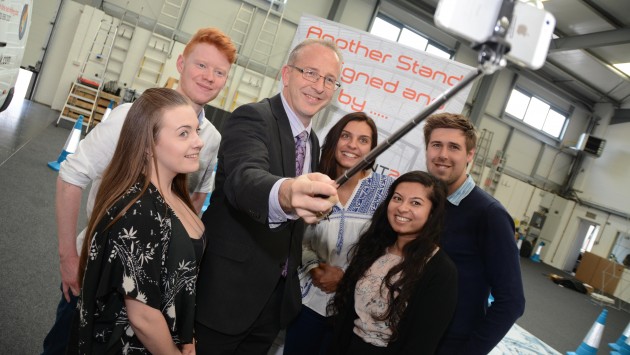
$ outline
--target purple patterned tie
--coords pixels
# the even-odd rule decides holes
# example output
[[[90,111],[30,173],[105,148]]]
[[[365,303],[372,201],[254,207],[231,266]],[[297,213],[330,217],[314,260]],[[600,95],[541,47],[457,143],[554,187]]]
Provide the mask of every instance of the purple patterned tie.
[[[295,137],[296,141],[295,142],[295,146],[296,158],[295,162],[296,170],[296,176],[302,175],[304,165],[306,149],[306,140],[308,139],[308,135],[307,131],[303,131]],[[288,260],[288,256],[282,267],[281,274],[283,277],[287,277]]]
[[[306,149],[306,142],[308,138],[308,134],[307,131],[302,131],[299,135],[295,136],[296,140],[295,144],[296,158],[295,165],[296,163],[296,176],[302,175],[303,171]]]
[[[295,176],[301,176],[304,169],[304,158],[306,155],[306,141],[308,138],[308,132],[304,131],[295,137]],[[287,277],[287,269],[289,265],[289,258],[287,258],[282,266],[282,272],[281,270],[282,277]]]

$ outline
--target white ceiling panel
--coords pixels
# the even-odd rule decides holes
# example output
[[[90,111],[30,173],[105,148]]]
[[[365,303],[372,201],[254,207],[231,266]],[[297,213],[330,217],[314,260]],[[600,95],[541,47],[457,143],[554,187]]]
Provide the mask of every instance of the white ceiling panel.
[[[600,90],[605,94],[610,92],[617,86],[627,81],[623,79],[590,55],[578,55],[570,52],[582,52],[578,50],[555,53],[550,54],[547,59],[557,65],[572,73],[578,78],[586,81]],[[630,85],[630,81],[626,84]]]
[[[630,45],[626,44],[622,45],[610,46],[594,48],[591,50],[594,54],[601,58],[605,58],[613,64],[621,63],[630,62]],[[629,0],[628,6],[630,6],[630,2]]]
[[[610,30],[616,28],[603,18],[594,14],[592,9],[582,1],[576,0],[552,0],[544,2],[544,8],[556,16],[556,28],[565,35],[574,35],[585,34]]]

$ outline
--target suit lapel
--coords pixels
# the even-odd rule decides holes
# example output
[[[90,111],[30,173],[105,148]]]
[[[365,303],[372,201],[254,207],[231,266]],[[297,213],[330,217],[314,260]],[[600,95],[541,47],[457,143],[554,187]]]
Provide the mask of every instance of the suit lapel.
[[[283,173],[282,176],[289,177],[295,177],[295,141],[292,132],[288,117],[282,104],[280,94],[279,94],[269,99],[269,103],[274,117],[276,119],[278,130],[278,136],[281,148]]]

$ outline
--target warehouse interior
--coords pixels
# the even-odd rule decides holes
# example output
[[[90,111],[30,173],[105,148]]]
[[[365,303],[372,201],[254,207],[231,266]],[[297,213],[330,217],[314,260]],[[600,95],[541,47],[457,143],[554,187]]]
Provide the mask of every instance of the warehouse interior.
[[[6,302],[0,313],[6,334],[0,342],[8,352],[29,354],[41,351],[41,342],[54,318],[60,282],[54,216],[55,173],[45,163],[56,159],[76,119],[67,105],[78,76],[99,73],[111,86],[97,94],[103,111],[111,99],[117,103],[130,100],[150,86],[175,86],[177,55],[199,27],[219,27],[237,43],[238,57],[223,92],[206,107],[206,115],[218,128],[233,109],[276,93],[279,74],[303,15],[321,18],[355,30],[372,33],[407,47],[421,42],[426,51],[474,68],[478,59],[469,42],[436,26],[433,17],[439,0],[326,0],[310,2],[290,0],[179,0],[174,20],[163,18],[170,0],[53,0],[33,0],[31,27],[22,65],[26,76],[21,85],[22,98],[16,96],[8,109],[0,114],[0,174],[2,182],[0,244],[6,266],[0,273],[3,286],[0,295]],[[627,138],[630,134],[630,5],[624,0],[549,0],[532,2],[554,15],[557,22],[544,65],[537,71],[509,63],[506,68],[477,80],[463,101],[462,112],[471,118],[481,133],[476,156],[469,170],[476,183],[500,201],[516,221],[520,245],[529,244],[528,253],[521,258],[527,302],[525,314],[517,323],[531,337],[524,342],[542,341],[551,355],[576,349],[603,308],[610,310],[598,354],[610,353],[607,343],[616,341],[630,321],[630,246],[630,188],[630,149]],[[106,54],[109,60],[104,71],[85,63],[95,44],[107,43],[99,34],[102,27],[115,34],[115,41]],[[549,274],[577,279],[594,287],[591,295],[556,286]],[[530,107],[536,106],[547,120],[530,120],[525,110],[519,118],[518,100],[526,100]],[[259,58],[261,35],[270,24],[273,47]],[[163,58],[160,63],[148,63],[147,53],[158,48]],[[99,122],[99,113],[84,122],[83,135]],[[496,349],[497,353],[538,353],[524,347],[521,351]],[[173,41],[159,44],[153,37],[157,31]],[[238,21],[246,13],[245,31]],[[403,42],[406,33],[416,41]]]

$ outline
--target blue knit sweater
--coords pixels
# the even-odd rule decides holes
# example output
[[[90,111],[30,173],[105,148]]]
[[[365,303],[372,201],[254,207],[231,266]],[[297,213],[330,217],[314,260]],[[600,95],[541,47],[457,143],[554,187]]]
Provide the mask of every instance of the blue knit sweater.
[[[441,243],[443,248],[456,265],[458,272],[458,302],[455,314],[437,353],[451,355],[459,353],[469,355],[489,353],[500,341],[519,317],[523,314],[525,305],[519,258],[514,236],[514,223],[507,211],[498,201],[476,186],[457,206],[447,201],[446,218]],[[491,307],[486,306],[490,291],[495,299]]]

